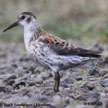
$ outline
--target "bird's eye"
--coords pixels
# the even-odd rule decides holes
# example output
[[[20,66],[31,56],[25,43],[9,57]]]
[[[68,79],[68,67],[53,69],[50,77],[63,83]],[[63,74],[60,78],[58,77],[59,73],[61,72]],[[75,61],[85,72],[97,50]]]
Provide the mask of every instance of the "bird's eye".
[[[24,20],[25,18],[25,16],[23,16],[19,19]]]

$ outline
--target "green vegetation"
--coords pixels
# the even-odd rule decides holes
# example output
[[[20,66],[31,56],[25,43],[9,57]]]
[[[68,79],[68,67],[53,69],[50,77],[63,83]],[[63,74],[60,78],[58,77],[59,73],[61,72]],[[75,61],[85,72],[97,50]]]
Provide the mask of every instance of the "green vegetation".
[[[82,81],[76,81],[75,80],[74,85],[81,85]]]
[[[77,1],[71,0],[67,1],[65,0],[32,0],[28,1],[26,0],[12,0],[9,2],[6,0],[0,0],[0,31],[2,31],[7,26],[15,21],[18,15],[19,14],[24,11],[31,11],[37,15],[37,18],[40,22],[44,29],[54,34],[55,35],[59,36],[64,39],[86,40],[95,41],[93,40],[104,42],[108,42],[108,1],[106,0],[102,1],[96,0],[81,0]],[[17,29],[12,30],[4,34],[1,32],[0,35],[0,39],[3,40],[7,41],[11,40],[16,42],[23,41],[23,31],[21,28],[17,28]]]

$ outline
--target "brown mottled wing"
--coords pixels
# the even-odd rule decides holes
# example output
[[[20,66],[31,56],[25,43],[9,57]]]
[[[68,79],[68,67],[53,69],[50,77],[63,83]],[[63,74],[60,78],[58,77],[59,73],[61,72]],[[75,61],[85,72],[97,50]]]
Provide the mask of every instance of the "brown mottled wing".
[[[49,46],[54,52],[60,55],[76,55],[84,57],[99,57],[101,56],[97,53],[99,52],[95,52],[93,51],[80,48],[76,48],[70,43],[60,39],[60,38],[55,37],[51,36],[44,36],[46,37],[42,37],[41,40],[43,42]]]

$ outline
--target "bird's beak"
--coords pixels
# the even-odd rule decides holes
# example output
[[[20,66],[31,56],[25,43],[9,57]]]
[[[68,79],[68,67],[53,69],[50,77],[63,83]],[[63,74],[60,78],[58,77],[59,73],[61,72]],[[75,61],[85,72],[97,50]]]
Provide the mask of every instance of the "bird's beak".
[[[18,21],[17,21],[2,31],[5,32],[10,29],[19,25]]]

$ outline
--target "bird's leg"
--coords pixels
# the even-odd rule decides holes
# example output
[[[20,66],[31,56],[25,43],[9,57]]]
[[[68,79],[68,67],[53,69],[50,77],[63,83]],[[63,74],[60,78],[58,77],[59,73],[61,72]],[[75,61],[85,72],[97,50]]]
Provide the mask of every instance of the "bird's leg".
[[[60,77],[59,72],[56,72],[55,74],[55,78],[54,91],[57,92],[59,91]]]

